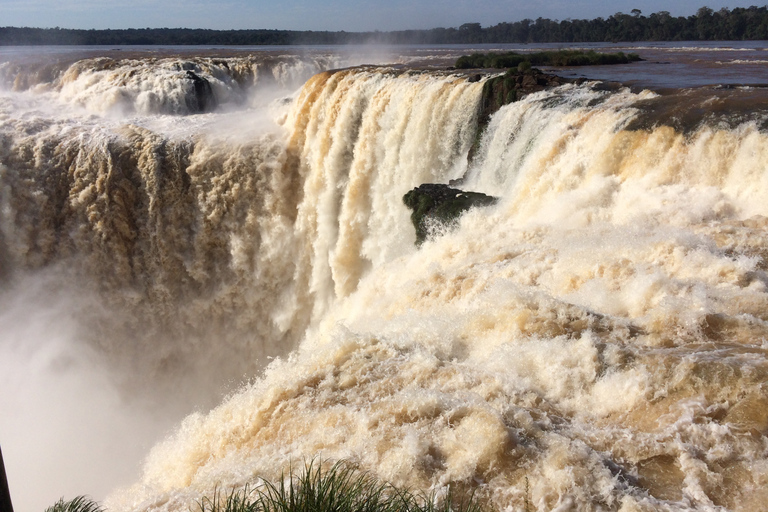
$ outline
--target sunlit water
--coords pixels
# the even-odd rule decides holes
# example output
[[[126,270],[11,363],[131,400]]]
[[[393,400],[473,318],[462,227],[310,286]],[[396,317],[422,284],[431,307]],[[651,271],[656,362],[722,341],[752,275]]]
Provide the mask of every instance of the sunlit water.
[[[59,498],[91,493],[112,510],[187,510],[205,495],[271,477],[314,457],[349,460],[386,481],[414,489],[441,490],[452,484],[474,488],[476,497],[496,510],[520,510],[527,498],[536,510],[758,510],[766,499],[768,428],[765,230],[768,225],[768,145],[759,46],[624,45],[648,61],[578,73],[633,82],[631,89],[592,81],[532,94],[494,113],[473,154],[483,82],[444,68],[470,47],[361,49],[133,49],[4,51],[0,83],[0,437],[16,509],[41,510]],[[403,195],[416,185],[459,179],[465,188],[500,197],[496,206],[469,211],[456,227],[418,247]],[[218,105],[212,113],[197,113],[190,71],[208,80]],[[648,70],[682,65],[673,83]]]

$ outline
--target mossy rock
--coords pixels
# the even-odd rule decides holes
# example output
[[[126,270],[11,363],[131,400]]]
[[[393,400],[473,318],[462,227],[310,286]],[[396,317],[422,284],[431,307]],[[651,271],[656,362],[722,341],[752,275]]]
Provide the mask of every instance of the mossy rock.
[[[420,245],[434,232],[449,228],[456,224],[463,213],[471,208],[489,206],[496,203],[498,199],[479,192],[463,191],[444,184],[423,184],[403,195],[404,204],[412,210],[411,219],[416,231],[417,240],[415,244]]]

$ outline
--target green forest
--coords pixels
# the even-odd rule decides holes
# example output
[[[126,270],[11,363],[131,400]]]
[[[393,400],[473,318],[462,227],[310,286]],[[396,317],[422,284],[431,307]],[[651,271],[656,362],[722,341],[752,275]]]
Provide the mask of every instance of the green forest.
[[[675,17],[665,10],[645,16],[639,9],[633,9],[629,14],[617,13],[609,17],[589,20],[553,20],[542,18],[501,23],[483,28],[480,23],[467,23],[455,28],[441,28],[385,32],[340,32],[269,30],[218,30],[174,28],[105,30],[83,30],[55,28],[0,27],[0,45],[290,45],[305,44],[309,45],[377,43],[384,44],[466,44],[489,43],[566,43],[589,42],[731,40],[768,40],[768,6],[759,7],[754,6],[746,8],[722,9],[715,11],[707,7],[700,8],[694,15]]]

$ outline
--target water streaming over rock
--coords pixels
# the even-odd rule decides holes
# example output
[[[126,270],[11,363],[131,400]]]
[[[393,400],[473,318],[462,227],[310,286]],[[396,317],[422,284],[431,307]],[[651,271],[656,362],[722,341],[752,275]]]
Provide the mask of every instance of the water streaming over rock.
[[[348,460],[394,484],[427,491],[459,484],[495,510],[520,510],[527,498],[536,510],[757,510],[766,498],[767,395],[765,230],[768,225],[768,139],[758,115],[732,123],[703,122],[682,131],[671,122],[646,122],[657,92],[605,88],[593,81],[541,91],[499,109],[476,141],[482,84],[457,73],[366,67],[318,73],[287,99],[229,110],[212,71],[198,63],[193,72],[210,81],[219,106],[215,113],[181,117],[180,101],[129,93],[130,117],[118,117],[82,97],[88,86],[67,87],[106,71],[131,92],[147,87],[147,80],[132,81],[133,62],[100,67],[92,61],[76,63],[48,93],[67,107],[43,107],[29,91],[4,95],[0,132],[0,277],[19,296],[33,278],[88,307],[73,310],[75,340],[95,352],[128,395],[146,387],[158,395],[189,392],[190,400],[209,403],[225,385],[251,379],[211,411],[193,413],[151,451],[137,483],[109,495],[110,510],[188,510],[202,496],[279,474],[308,459]],[[402,196],[416,185],[461,179],[461,187],[499,197],[497,204],[471,210],[419,247]],[[185,67],[161,62],[157,74],[180,73]],[[99,105],[113,95],[95,87]],[[72,104],[87,110],[72,118]],[[9,335],[5,345],[24,342]]]

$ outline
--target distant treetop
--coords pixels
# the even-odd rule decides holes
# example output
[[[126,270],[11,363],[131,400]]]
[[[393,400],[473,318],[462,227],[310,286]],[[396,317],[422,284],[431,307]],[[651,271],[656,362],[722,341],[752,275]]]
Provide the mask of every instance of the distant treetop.
[[[721,8],[717,11],[702,6],[694,15],[674,17],[666,10],[644,16],[639,9],[632,9],[630,14],[617,13],[609,17],[589,20],[552,20],[541,18],[502,23],[484,28],[477,22],[466,23],[456,28],[441,28],[384,32],[346,32],[271,30],[221,30],[168,28],[152,29],[91,30],[0,27],[0,45],[257,45],[378,43],[385,44],[468,44],[491,43],[567,43],[636,41],[756,40],[768,39],[768,7]]]

